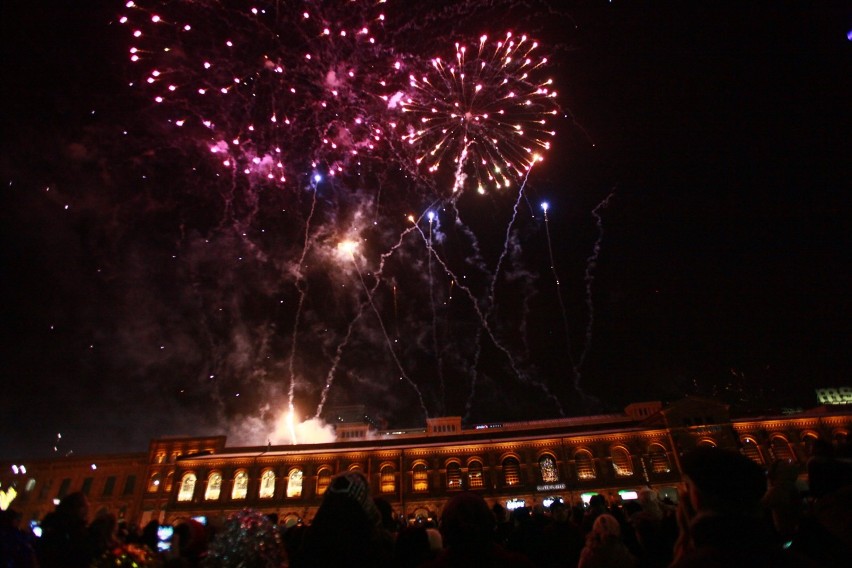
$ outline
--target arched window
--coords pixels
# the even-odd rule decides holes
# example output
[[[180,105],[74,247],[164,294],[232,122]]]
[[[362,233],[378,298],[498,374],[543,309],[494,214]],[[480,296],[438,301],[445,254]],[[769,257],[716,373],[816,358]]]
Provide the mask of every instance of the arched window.
[[[814,449],[819,439],[817,435],[811,432],[807,432],[802,435],[802,441],[805,451],[805,455],[809,457],[813,455]]]
[[[317,489],[316,491],[317,495],[323,495],[330,483],[332,477],[331,470],[325,467],[320,469],[317,475]]]
[[[708,447],[713,448],[717,447],[717,444],[713,439],[709,438],[704,438],[698,441],[698,447]]]
[[[577,471],[577,475],[579,479],[592,479],[596,478],[594,463],[591,453],[586,450],[578,450],[575,455],[574,458]]]
[[[394,493],[396,489],[395,484],[395,472],[393,467],[389,465],[384,465],[380,471],[380,493]]]
[[[448,489],[461,489],[462,487],[461,469],[458,462],[449,462],[446,467],[447,477],[447,485]]]
[[[756,442],[753,438],[747,437],[742,439],[742,453],[747,457],[759,465],[763,465],[764,461],[759,448]]]
[[[247,471],[239,470],[234,477],[234,482],[232,490],[231,499],[236,500],[240,500],[245,499],[247,495],[248,479]]]
[[[775,436],[771,439],[770,446],[771,454],[775,460],[786,461],[793,464],[796,461],[789,444],[783,436]]]
[[[417,463],[413,469],[413,490],[416,492],[423,492],[428,491],[428,473],[426,465],[423,463]]]
[[[612,449],[612,464],[616,475],[620,477],[625,477],[632,476],[634,472],[632,460],[630,455],[626,449],[622,447],[616,447]]]
[[[543,454],[539,460],[539,466],[542,483],[554,483],[559,481],[558,467],[555,458],[549,454]]]
[[[503,460],[502,464],[504,483],[507,486],[514,486],[520,484],[520,465],[517,459],[513,457],[508,457]]]
[[[196,481],[197,479],[195,474],[191,472],[187,472],[182,478],[177,500],[182,502],[191,501],[193,497]]]
[[[175,471],[172,471],[167,474],[164,484],[164,489],[167,493],[171,492],[173,484],[174,472]]]
[[[154,492],[158,491],[161,483],[160,477],[159,473],[154,473],[149,479],[147,490],[149,492]]]
[[[222,475],[217,472],[209,474],[204,499],[207,501],[214,501],[219,499],[221,490],[222,480]]]
[[[265,469],[261,476],[261,480],[259,492],[259,498],[264,499],[272,498],[274,496],[275,486],[275,475],[274,471],[270,469]]]
[[[651,464],[651,468],[654,473],[667,473],[671,471],[671,465],[666,451],[664,447],[658,444],[652,444],[649,448],[649,456]]]
[[[349,466],[348,471],[353,472],[358,472],[363,473],[363,471],[361,465],[357,463],[356,463]]]
[[[287,498],[297,498],[302,496],[303,472],[299,469],[293,469],[288,476],[288,481],[286,493]]]
[[[483,471],[482,463],[477,460],[472,460],[468,466],[468,487],[471,489],[478,489],[484,487]]]

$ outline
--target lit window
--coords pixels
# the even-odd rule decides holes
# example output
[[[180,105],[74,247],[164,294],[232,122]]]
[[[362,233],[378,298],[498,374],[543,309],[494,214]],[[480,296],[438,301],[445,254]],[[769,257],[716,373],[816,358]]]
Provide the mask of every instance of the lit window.
[[[211,473],[209,476],[204,498],[207,501],[214,501],[219,499],[221,490],[222,480],[221,474],[217,473]]]
[[[743,439],[742,451],[744,455],[759,465],[763,465],[763,459],[758,446],[754,440],[750,438]]]
[[[588,451],[582,450],[575,453],[575,463],[577,471],[577,475],[579,479],[594,479],[596,475],[594,464],[591,454]]]
[[[483,470],[481,461],[471,461],[468,467],[468,480],[469,488],[475,489],[484,487]]]
[[[520,467],[517,459],[511,457],[505,459],[503,462],[503,470],[504,484],[508,486],[512,486],[520,484]]]
[[[781,436],[776,436],[771,439],[771,443],[770,445],[772,454],[775,460],[786,461],[793,464],[796,460],[791,448],[786,439]]]
[[[155,474],[150,477],[148,484],[147,491],[150,492],[154,492],[158,491],[161,483],[159,474]]]
[[[462,489],[461,469],[459,463],[455,462],[448,463],[446,470],[447,472],[447,485],[448,489]]]
[[[302,493],[303,473],[300,469],[295,469],[289,474],[286,494],[287,498],[295,498],[300,497]]]
[[[671,467],[666,450],[659,444],[654,444],[649,447],[649,456],[651,463],[651,468],[654,473],[667,473],[671,471]]]
[[[178,495],[177,500],[182,502],[191,501],[193,497],[197,478],[194,473],[186,473],[182,478]]]
[[[550,455],[545,454],[539,459],[539,464],[542,482],[547,483],[551,483],[558,482],[559,478],[558,469],[555,459]]]
[[[261,476],[261,482],[259,492],[259,496],[261,499],[272,498],[275,490],[275,474],[272,470],[266,469]]]
[[[234,484],[232,490],[231,499],[236,500],[240,500],[245,499],[247,495],[248,477],[247,473],[241,470],[234,476]]]
[[[332,477],[331,472],[328,468],[323,468],[318,472],[317,479],[317,495],[323,495],[330,483]]]
[[[633,466],[631,458],[628,452],[624,448],[619,447],[612,449],[612,462],[614,470],[617,476],[624,477],[634,475]]]
[[[380,473],[380,493],[391,493],[395,492],[395,473],[393,467],[387,465],[382,467]]]
[[[428,490],[428,472],[425,464],[419,463],[414,466],[413,473],[413,490],[416,492],[423,492]]]

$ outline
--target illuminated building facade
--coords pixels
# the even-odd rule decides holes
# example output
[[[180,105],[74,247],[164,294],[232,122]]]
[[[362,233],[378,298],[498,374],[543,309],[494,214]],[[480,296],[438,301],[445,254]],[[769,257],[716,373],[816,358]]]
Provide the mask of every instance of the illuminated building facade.
[[[92,503],[92,514],[106,509],[133,523],[143,524],[152,519],[171,523],[181,518],[203,516],[216,523],[232,512],[248,507],[278,515],[282,522],[312,519],[334,474],[357,469],[368,478],[373,494],[390,502],[395,511],[413,519],[439,515],[444,503],[455,491],[479,491],[489,503],[532,506],[558,499],[574,503],[598,492],[611,500],[634,497],[633,493],[647,485],[674,500],[681,481],[679,456],[693,447],[708,445],[736,449],[764,466],[780,458],[800,466],[800,479],[806,483],[806,464],[812,444],[819,439],[836,444],[846,443],[852,422],[851,407],[821,407],[792,415],[731,419],[727,406],[708,399],[688,398],[665,407],[659,402],[631,404],[620,414],[463,427],[459,417],[429,419],[425,430],[375,431],[366,424],[339,424],[336,444],[227,448],[225,436],[154,439],[145,453],[36,460],[26,464],[26,474],[15,473],[10,464],[3,464],[0,490],[14,486],[18,493],[13,505],[29,519],[41,519],[67,492],[84,490]]]

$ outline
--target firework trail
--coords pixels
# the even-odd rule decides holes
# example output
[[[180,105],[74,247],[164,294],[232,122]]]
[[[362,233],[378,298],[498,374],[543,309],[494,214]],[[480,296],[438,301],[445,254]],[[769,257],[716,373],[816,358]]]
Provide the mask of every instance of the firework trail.
[[[292,334],[289,364],[290,383],[288,393],[288,408],[291,418],[294,412],[294,404],[296,377],[295,372],[295,363],[299,324],[307,290],[303,274],[305,259],[311,243],[310,233],[311,223],[316,209],[317,195],[317,185],[321,180],[318,174],[313,181],[312,188],[312,198],[310,210],[305,226],[304,241],[301,255],[296,268],[297,273],[295,284],[299,294],[299,298],[295,315]],[[291,421],[291,439],[295,440],[295,431]]]
[[[499,340],[489,324],[477,301],[475,294],[466,286],[462,284],[458,278],[440,256],[430,247],[430,252],[453,280],[458,288],[466,294],[478,318],[481,329],[485,331],[495,347],[504,354],[516,377],[523,382],[533,385],[543,392],[547,398],[553,402],[560,415],[565,415],[560,402],[550,391],[544,383],[534,380],[521,370],[510,350]],[[423,240],[428,245],[428,239],[419,227],[417,229]]]
[[[367,300],[375,315],[385,340],[387,348],[401,376],[413,389],[417,396],[425,419],[429,419],[429,413],[424,402],[422,394],[416,383],[409,377],[404,368],[397,355],[390,337],[383,322],[381,314],[374,302],[371,290],[366,283],[354,257],[354,247],[349,247],[349,251],[352,256],[352,261],[364,290],[367,295]]]
[[[559,304],[564,330],[566,345],[566,355],[569,361],[572,374],[572,380],[575,390],[582,397],[586,397],[580,387],[579,374],[572,352],[569,323],[561,286],[561,281],[557,273],[549,227],[549,221],[547,213],[549,209],[549,203],[543,202],[541,205],[543,211],[546,237],[548,251],[551,271],[556,285],[556,293]]]
[[[438,319],[437,310],[434,297],[434,284],[432,254],[428,254],[428,261],[429,298],[432,314],[432,347],[434,352],[439,382],[439,412],[443,413],[443,409],[446,403],[444,378],[443,371],[443,363],[438,338]],[[429,224],[428,249],[432,250],[433,228],[433,224],[437,223],[435,213],[430,210],[427,214]]]
[[[596,268],[604,235],[603,221],[600,212],[600,210],[608,206],[610,199],[614,196],[615,190],[613,189],[592,211],[598,233],[597,239],[594,244],[592,254],[588,257],[584,275],[585,289],[585,300],[587,308],[587,324],[585,332],[585,340],[583,348],[577,361],[575,375],[579,381],[580,371],[591,346],[592,340],[592,332],[594,324],[594,308],[592,290],[594,279],[594,269]]]
[[[341,342],[337,346],[335,352],[335,356],[326,377],[324,387],[321,394],[321,398],[314,417],[320,418],[330,390],[333,384],[335,373],[341,358],[349,342],[356,324],[362,316],[367,305],[371,300],[381,282],[381,276],[384,270],[385,263],[402,245],[407,235],[416,229],[412,226],[400,233],[398,241],[387,251],[381,255],[378,269],[375,274],[376,278],[373,286],[367,292],[367,298],[361,302],[355,316],[348,325],[346,334]]]

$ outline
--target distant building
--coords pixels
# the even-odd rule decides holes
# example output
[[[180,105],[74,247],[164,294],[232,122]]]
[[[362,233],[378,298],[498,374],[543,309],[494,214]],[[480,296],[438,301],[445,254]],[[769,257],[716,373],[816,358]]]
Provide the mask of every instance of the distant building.
[[[509,507],[548,503],[555,499],[576,503],[598,492],[610,500],[635,498],[635,493],[646,485],[675,500],[681,481],[679,458],[685,451],[703,444],[736,449],[763,466],[782,459],[798,465],[802,483],[806,483],[806,464],[812,443],[819,439],[838,445],[847,443],[852,420],[852,407],[822,407],[792,415],[730,418],[728,407],[713,400],[690,397],[667,406],[657,402],[630,404],[624,413],[526,422],[463,425],[457,416],[429,419],[425,428],[392,431],[375,429],[362,419],[339,421],[337,443],[228,448],[224,436],[152,439],[147,452],[82,457],[78,456],[0,464],[0,491],[14,486],[18,493],[11,506],[23,512],[26,520],[38,520],[54,508],[54,502],[73,490],[88,493],[93,513],[108,510],[129,522],[143,524],[152,519],[169,522],[182,518],[202,516],[216,524],[230,513],[249,506],[278,516],[283,522],[312,519],[334,474],[357,469],[367,476],[374,495],[388,500],[397,512],[412,520],[437,515],[453,492],[468,490],[480,492],[486,499]]]

